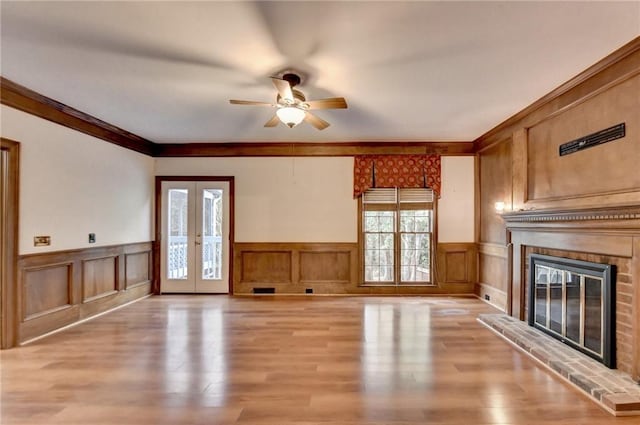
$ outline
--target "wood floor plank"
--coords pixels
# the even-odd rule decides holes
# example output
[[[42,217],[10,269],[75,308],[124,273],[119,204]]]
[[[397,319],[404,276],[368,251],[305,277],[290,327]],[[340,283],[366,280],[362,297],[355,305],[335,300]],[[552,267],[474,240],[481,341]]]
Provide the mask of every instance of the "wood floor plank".
[[[478,314],[493,311],[490,306],[471,298],[379,297],[279,297],[171,296],[149,298],[20,348],[0,352],[0,423],[20,425],[160,425],[164,424],[359,425],[457,425],[586,425],[639,424],[640,418],[614,418],[576,390],[567,385],[475,321]]]

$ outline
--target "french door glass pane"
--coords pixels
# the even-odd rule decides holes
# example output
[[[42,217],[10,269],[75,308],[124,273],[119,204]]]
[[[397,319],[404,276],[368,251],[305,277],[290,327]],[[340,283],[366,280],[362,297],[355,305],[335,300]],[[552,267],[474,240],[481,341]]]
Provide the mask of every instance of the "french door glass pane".
[[[188,272],[187,261],[188,204],[188,189],[169,189],[168,194],[168,214],[169,218],[168,223],[167,279],[187,279]]]
[[[202,191],[203,200],[202,204],[203,208],[202,215],[202,279],[207,280],[221,279],[222,255],[222,230],[223,214],[222,201],[223,191],[220,189],[206,189]]]

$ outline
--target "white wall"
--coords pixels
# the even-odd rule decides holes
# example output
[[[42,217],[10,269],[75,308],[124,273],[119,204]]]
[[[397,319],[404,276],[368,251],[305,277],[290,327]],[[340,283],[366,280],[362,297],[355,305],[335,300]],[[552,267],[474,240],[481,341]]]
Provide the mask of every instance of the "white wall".
[[[438,242],[475,242],[474,226],[475,225],[474,214],[475,203],[474,198],[474,156],[451,156],[442,158],[442,195],[438,203]]]
[[[357,202],[352,198],[353,158],[295,157],[251,158],[160,158],[156,160],[156,175],[194,175],[235,176],[235,242],[357,242]]]
[[[20,142],[20,157],[19,254],[25,254],[147,241],[153,240],[152,213],[154,205],[153,159],[23,112],[2,105],[0,119],[2,137]],[[33,247],[34,235],[51,235],[51,245],[47,247]],[[97,243],[88,244],[89,232],[96,233]]]
[[[236,208],[235,237],[236,242],[357,242],[357,202],[352,198],[353,159],[349,157],[264,158],[160,158],[156,160],[156,175],[202,175],[235,176],[235,204]],[[443,194],[439,202],[439,241],[444,242],[474,242],[474,157],[442,157]]]

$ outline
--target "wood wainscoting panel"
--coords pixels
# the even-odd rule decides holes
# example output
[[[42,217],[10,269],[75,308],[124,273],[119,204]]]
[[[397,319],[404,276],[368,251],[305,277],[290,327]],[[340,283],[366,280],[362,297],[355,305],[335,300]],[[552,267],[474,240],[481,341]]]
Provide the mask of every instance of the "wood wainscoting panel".
[[[372,295],[409,295],[464,294],[473,295],[477,273],[477,250],[475,242],[468,243],[441,243],[437,246],[434,284],[401,285],[365,284],[359,281],[360,256],[357,243],[234,243],[234,278],[233,282],[234,294],[251,294],[256,289],[272,288],[276,294],[303,294],[308,293],[328,295],[349,294]]]
[[[447,252],[445,255],[445,266],[446,274],[445,281],[454,283],[459,282],[469,282],[469,271],[467,267],[467,251],[457,251],[455,252]]]
[[[88,302],[98,298],[115,294],[118,290],[118,269],[117,256],[106,257],[90,259],[82,261],[82,302]]]
[[[234,248],[234,294],[252,294],[255,288],[274,288],[276,293],[302,294],[311,289],[312,293],[335,294],[357,293],[358,266],[357,243],[235,243]]]
[[[125,253],[125,289],[129,289],[141,284],[149,283],[151,280],[151,251],[145,251],[141,252]]]
[[[466,284],[469,288],[469,292],[472,293],[476,282],[477,268],[477,248],[475,243],[439,243],[436,252],[437,256],[436,273],[436,282],[438,285],[459,284]]]
[[[350,251],[329,251],[325,252],[311,251],[301,251],[299,254],[300,283],[320,283],[324,282],[333,283],[349,283],[351,274],[350,263]]]
[[[23,286],[22,297],[23,303],[22,320],[28,321],[59,310],[70,307],[73,302],[72,273],[73,265],[70,261],[69,263],[56,264],[40,267],[28,268],[23,271]]]
[[[96,314],[102,313],[118,306],[150,294],[151,286],[150,264],[152,257],[152,242],[144,242],[131,244],[24,255],[18,258],[18,292],[20,299],[18,305],[18,315],[20,319],[16,326],[17,339],[16,344],[24,342]],[[128,276],[126,269],[128,263]]]
[[[244,251],[240,253],[241,257],[241,265],[240,269],[241,277],[241,282],[248,283],[292,283],[292,251]]]

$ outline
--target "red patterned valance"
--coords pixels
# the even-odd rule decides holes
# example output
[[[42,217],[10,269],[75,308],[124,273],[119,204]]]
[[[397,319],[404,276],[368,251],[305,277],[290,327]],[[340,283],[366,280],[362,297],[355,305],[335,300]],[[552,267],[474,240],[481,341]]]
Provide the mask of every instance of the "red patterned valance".
[[[430,187],[439,198],[441,189],[441,159],[439,155],[366,155],[354,157],[354,198],[360,196],[371,187],[386,188],[392,187],[405,188]]]

